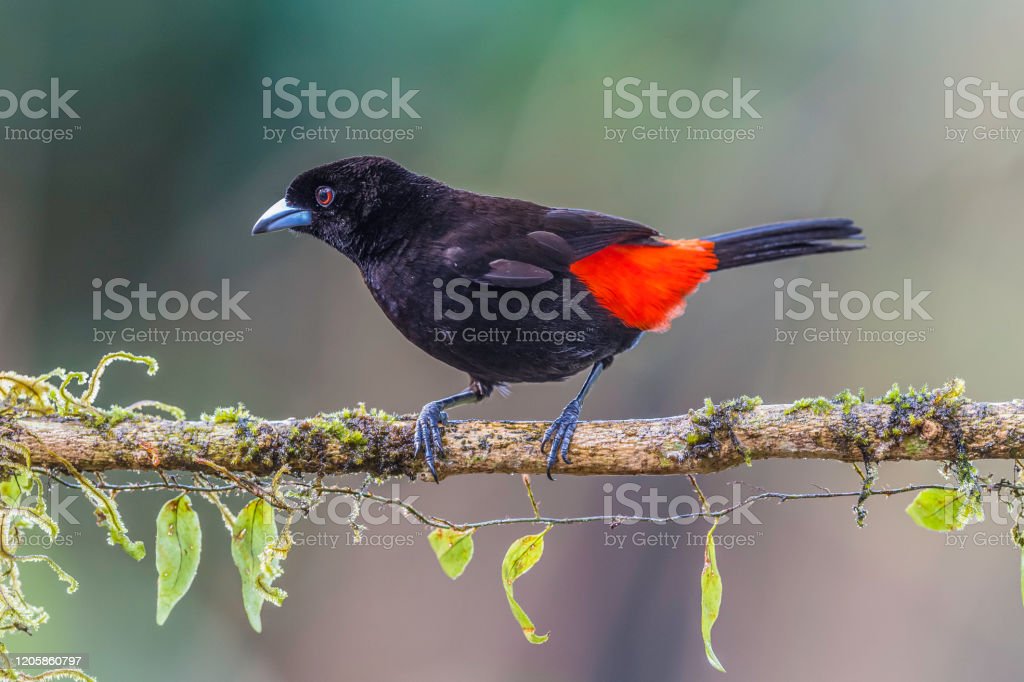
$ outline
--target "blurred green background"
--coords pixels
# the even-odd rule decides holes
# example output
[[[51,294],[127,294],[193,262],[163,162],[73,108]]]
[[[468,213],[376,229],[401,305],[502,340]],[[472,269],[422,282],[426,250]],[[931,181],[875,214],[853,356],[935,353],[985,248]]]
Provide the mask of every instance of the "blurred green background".
[[[156,378],[120,365],[109,372],[99,401],[122,403],[150,396],[183,406],[191,415],[242,399],[257,415],[306,415],[359,402],[403,413],[463,386],[464,377],[423,355],[390,327],[347,261],[312,239],[249,237],[249,227],[300,170],[343,156],[378,153],[457,187],[628,216],[680,238],[795,217],[850,215],[866,228],[871,249],[726,272],[704,286],[669,335],[650,335],[600,381],[585,407],[587,418],[656,417],[747,392],[776,403],[857,386],[876,396],[895,381],[917,385],[962,376],[972,397],[992,401],[1023,397],[1019,367],[1023,153],[1012,141],[946,142],[946,126],[1020,125],[1016,119],[945,120],[942,81],[970,75],[1024,89],[1018,42],[1024,7],[1014,2],[936,3],[665,2],[375,3],[61,3],[46,0],[0,4],[0,88],[20,92],[60,79],[80,120],[3,120],[0,127],[77,127],[72,141],[0,143],[0,367],[27,372],[91,368],[108,347],[94,341],[94,329],[169,328],[175,323],[93,321],[92,280],[122,277],[158,290],[244,289],[248,322],[180,323],[190,328],[243,330],[244,342],[223,345],[114,342],[114,347],[157,356],[163,368]],[[245,624],[237,577],[218,518],[204,508],[205,548],[197,582],[163,628],[154,625],[155,571],[106,546],[80,500],[69,508],[83,523],[63,525],[75,542],[52,553],[83,585],[71,598],[41,566],[26,569],[28,590],[53,616],[37,636],[8,641],[14,651],[87,653],[100,680],[494,679],[527,680],[715,679],[700,645],[698,596],[704,524],[669,528],[585,526],[552,530],[544,559],[518,586],[516,593],[550,643],[527,645],[510,616],[497,576],[502,553],[521,528],[479,532],[476,559],[457,584],[441,575],[420,527],[406,522],[370,526],[369,535],[414,537],[412,547],[297,547],[280,582],[291,593],[282,609],[266,608],[262,636]],[[752,535],[752,546],[718,550],[726,597],[715,635],[717,653],[735,680],[858,680],[870,669],[887,679],[958,679],[983,669],[987,680],[1019,680],[1023,626],[1016,549],[977,538],[1010,530],[992,520],[964,531],[965,549],[912,525],[900,499],[871,499],[867,528],[858,530],[846,500],[757,507],[761,525],[720,529],[719,536]],[[603,78],[629,76],[702,92],[742,79],[762,119],[609,121],[602,117]],[[421,119],[263,120],[261,79],[287,77],[360,92],[400,79]],[[776,321],[774,280],[827,282],[840,291],[928,290],[929,321]],[[432,513],[463,521],[528,512],[518,476],[451,479],[440,486],[400,481],[397,491]],[[854,471],[840,463],[766,463],[705,478],[707,492],[731,494],[729,483],[791,491],[857,488]],[[457,415],[551,420],[577,389],[578,380],[564,385],[526,386]],[[392,142],[265,142],[262,128],[319,125],[414,129],[414,140]],[[601,513],[610,479],[536,480],[542,508],[553,515]],[[738,142],[607,142],[604,127],[756,128],[755,139]],[[833,328],[924,332],[919,343],[778,343],[775,329]],[[129,529],[152,549],[153,518],[167,495],[154,492],[123,500]],[[935,465],[883,465],[882,484],[938,480]],[[636,530],[676,535],[677,548],[630,547]],[[668,497],[689,494],[685,479],[637,480]],[[302,531],[349,538],[345,525],[305,523]],[[607,534],[627,535],[626,550],[607,547]]]

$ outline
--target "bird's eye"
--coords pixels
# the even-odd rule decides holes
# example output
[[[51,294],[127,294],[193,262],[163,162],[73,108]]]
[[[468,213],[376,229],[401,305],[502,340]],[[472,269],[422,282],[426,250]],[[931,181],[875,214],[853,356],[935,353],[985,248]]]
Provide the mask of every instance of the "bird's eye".
[[[318,204],[325,207],[330,205],[334,199],[334,190],[326,186],[321,186],[316,191],[315,197]]]

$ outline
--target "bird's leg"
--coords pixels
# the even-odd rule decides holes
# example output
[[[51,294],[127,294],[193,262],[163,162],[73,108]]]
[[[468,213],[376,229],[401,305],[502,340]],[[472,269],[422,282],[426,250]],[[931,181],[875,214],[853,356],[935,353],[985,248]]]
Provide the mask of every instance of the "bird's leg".
[[[571,441],[576,429],[584,400],[589,391],[604,368],[611,364],[611,358],[596,363],[592,368],[583,386],[577,396],[567,404],[558,418],[548,427],[541,441],[541,453],[545,452],[546,447],[550,448],[547,452],[547,477],[552,480],[551,471],[560,456],[565,463],[569,464],[568,452]]]
[[[436,401],[428,403],[422,408],[416,421],[414,440],[414,457],[422,451],[429,469],[435,481],[439,482],[435,466],[436,457],[443,456],[443,446],[442,442],[443,428],[447,421],[448,416],[445,410],[455,406],[478,402],[487,396],[476,387],[472,386],[459,393]]]

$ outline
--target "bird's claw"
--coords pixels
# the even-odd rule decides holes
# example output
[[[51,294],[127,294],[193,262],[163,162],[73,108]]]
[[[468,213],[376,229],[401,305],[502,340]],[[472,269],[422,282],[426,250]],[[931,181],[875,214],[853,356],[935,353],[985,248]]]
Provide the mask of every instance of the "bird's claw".
[[[439,482],[435,464],[436,458],[444,456],[442,440],[444,426],[447,422],[448,416],[439,402],[432,402],[423,407],[416,421],[414,440],[414,456],[418,456],[422,450],[429,470],[435,482]]]
[[[541,442],[541,453],[547,453],[547,477],[553,481],[551,472],[559,457],[567,464],[571,463],[568,454],[569,448],[579,420],[581,406],[574,401],[567,405],[559,417],[546,430]]]

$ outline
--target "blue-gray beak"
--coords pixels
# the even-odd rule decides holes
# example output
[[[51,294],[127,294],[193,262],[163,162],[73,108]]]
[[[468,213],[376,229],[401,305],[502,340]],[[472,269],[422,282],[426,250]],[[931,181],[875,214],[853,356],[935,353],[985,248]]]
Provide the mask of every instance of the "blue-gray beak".
[[[310,226],[312,222],[312,215],[311,211],[289,205],[283,198],[268,209],[255,224],[252,230],[252,235],[268,233],[283,230]]]

